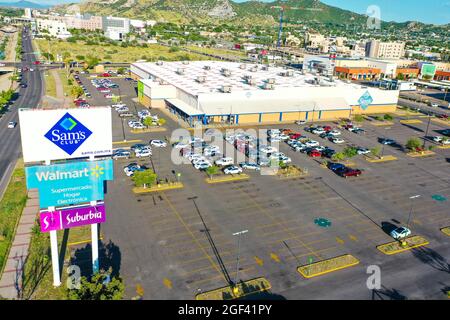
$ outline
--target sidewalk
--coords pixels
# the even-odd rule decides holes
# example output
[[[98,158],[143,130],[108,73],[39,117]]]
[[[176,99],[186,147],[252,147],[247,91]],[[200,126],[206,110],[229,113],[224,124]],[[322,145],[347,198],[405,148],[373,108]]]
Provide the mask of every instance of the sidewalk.
[[[39,199],[37,190],[30,190],[28,193],[28,199],[17,227],[16,232],[6,263],[0,282],[0,297],[11,299],[16,299],[18,295],[18,291],[17,289],[21,287],[22,269],[24,263],[27,257],[31,238],[32,228],[39,212]]]

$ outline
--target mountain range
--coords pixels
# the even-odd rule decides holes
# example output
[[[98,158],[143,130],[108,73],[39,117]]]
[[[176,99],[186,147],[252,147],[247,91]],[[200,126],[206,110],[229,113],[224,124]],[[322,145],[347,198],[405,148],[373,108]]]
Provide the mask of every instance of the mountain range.
[[[21,8],[43,9],[47,9],[51,7],[51,5],[46,5],[24,0],[20,0],[22,1],[8,2],[0,2],[0,7],[4,7]]]

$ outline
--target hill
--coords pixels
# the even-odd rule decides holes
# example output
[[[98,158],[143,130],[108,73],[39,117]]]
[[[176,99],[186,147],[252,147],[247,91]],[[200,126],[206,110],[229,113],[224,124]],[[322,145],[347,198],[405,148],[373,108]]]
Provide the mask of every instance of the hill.
[[[293,23],[306,20],[324,23],[334,23],[343,24],[364,23],[367,18],[362,15],[324,4],[317,0],[295,0],[267,2],[251,1],[237,3],[230,0],[88,0],[76,5],[66,6],[58,6],[61,11],[72,10],[101,15],[112,15],[128,17],[138,19],[150,19],[169,22],[190,22],[194,21],[216,23],[230,22],[239,23],[272,24],[279,19],[279,10],[270,8],[273,6],[285,5],[293,7],[308,8],[319,8],[323,11],[287,10],[285,14],[285,21]]]
[[[42,5],[34,2],[22,0],[21,1],[11,2],[0,2],[0,7],[1,7],[23,8],[42,9],[46,9],[52,7],[48,5]]]

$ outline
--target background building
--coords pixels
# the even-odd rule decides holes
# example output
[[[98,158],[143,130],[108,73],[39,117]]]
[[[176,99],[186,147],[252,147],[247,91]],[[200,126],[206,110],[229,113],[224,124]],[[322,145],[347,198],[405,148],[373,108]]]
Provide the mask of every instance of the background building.
[[[122,40],[126,34],[130,33],[130,21],[128,18],[108,17],[103,17],[102,20],[102,27],[105,33],[105,36],[113,40]]]
[[[381,42],[377,40],[372,40],[367,42],[365,52],[366,50],[366,56],[372,58],[381,58],[396,59],[400,58],[404,56],[405,44],[404,42]]]
[[[71,36],[70,32],[68,32],[66,23],[59,20],[40,19],[36,19],[36,26],[39,33],[43,33],[43,34],[47,33],[51,36],[59,38],[67,38]]]

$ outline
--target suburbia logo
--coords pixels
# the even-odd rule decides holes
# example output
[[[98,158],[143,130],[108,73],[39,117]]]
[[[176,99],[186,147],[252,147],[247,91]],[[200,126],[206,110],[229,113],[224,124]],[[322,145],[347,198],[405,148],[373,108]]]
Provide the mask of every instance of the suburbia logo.
[[[92,132],[70,114],[66,113],[44,136],[68,154],[71,155],[88,139]]]

